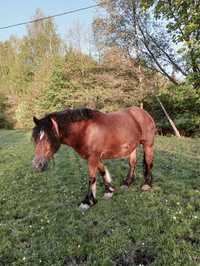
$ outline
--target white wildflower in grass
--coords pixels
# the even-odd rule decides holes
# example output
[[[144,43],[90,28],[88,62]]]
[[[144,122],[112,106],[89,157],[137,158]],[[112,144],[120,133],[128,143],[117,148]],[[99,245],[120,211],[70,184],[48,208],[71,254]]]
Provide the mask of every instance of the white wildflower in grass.
[[[197,219],[199,217],[195,215],[195,216],[192,217],[195,219]]]
[[[176,220],[176,216],[171,217],[174,219],[172,220]]]
[[[176,214],[180,214],[178,215],[182,214],[182,210],[178,210],[177,209]]]
[[[80,248],[80,244],[79,243],[78,248]]]
[[[40,258],[39,263],[42,263],[42,260]]]
[[[26,257],[23,257],[22,260],[25,261],[26,259]]]

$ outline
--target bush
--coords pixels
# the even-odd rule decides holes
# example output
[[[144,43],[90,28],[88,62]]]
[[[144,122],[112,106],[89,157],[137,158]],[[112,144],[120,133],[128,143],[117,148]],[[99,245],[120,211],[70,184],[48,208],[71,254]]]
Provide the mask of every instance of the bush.
[[[164,90],[159,92],[159,97],[173,121],[174,121],[177,127],[181,134],[185,136],[189,136],[200,135],[200,91],[191,87],[193,86],[187,85],[175,86],[173,85]],[[168,133],[174,133],[158,102],[154,96],[145,99],[145,108],[151,112],[156,121],[159,131],[165,134]]]
[[[8,106],[7,102],[7,98],[2,95],[0,95],[0,130],[1,128],[5,128],[7,129],[11,128],[11,124],[8,120],[7,116],[6,115],[6,110]]]
[[[32,106],[30,105],[29,101],[24,100],[18,105],[16,110],[15,113],[15,117],[17,122],[16,125],[19,128],[31,128],[32,126]]]

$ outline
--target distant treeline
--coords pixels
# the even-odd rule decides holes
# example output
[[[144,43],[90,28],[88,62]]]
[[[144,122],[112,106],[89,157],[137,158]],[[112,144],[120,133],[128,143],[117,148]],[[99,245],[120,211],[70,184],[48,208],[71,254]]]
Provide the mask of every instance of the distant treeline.
[[[99,42],[96,41],[96,49],[98,56],[87,55],[61,39],[56,30],[55,24],[52,19],[36,22],[28,26],[26,36],[20,39],[12,36],[9,40],[0,43],[0,128],[8,128],[15,127],[28,128],[32,127],[32,115],[41,116],[49,112],[75,107],[86,106],[104,111],[111,111],[130,106],[143,104],[145,109],[152,113],[156,121],[160,133],[166,134],[167,133],[171,134],[172,130],[157,101],[155,95],[158,95],[174,121],[177,127],[183,135],[200,135],[200,93],[198,87],[194,88],[193,83],[187,80],[180,85],[175,84],[164,75],[154,69],[149,67],[145,60],[129,57],[124,49],[114,44],[107,46],[99,46]],[[36,17],[41,17],[41,12],[37,10]],[[95,23],[94,30],[96,33],[97,27]]]

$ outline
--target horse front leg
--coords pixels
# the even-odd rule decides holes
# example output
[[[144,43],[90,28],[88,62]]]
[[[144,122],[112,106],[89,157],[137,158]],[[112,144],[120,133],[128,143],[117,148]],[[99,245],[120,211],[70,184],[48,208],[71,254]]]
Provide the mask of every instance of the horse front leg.
[[[103,164],[102,162],[99,162],[98,166],[98,170],[103,179],[104,184],[105,188],[104,199],[110,199],[113,195],[113,191],[114,193],[116,189],[111,185],[112,180],[110,174],[108,170]]]
[[[81,203],[80,208],[81,210],[85,210],[89,209],[89,208],[97,203],[96,196],[96,175],[98,167],[99,160],[98,159],[93,157],[88,160],[88,164],[89,182],[88,191],[84,199]]]

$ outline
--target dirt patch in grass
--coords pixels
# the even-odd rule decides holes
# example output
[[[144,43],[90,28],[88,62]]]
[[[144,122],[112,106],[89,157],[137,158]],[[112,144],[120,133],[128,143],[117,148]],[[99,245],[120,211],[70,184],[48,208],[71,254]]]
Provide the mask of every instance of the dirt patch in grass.
[[[65,256],[63,266],[73,266],[82,265],[86,265],[87,259],[87,255],[82,255],[78,256]]]
[[[152,249],[148,249],[147,247],[141,247],[134,250],[132,250],[126,253],[127,254],[122,254],[121,256],[117,257],[115,261],[117,266],[128,266],[151,265],[151,262],[152,264],[156,257],[157,256],[153,253]]]

